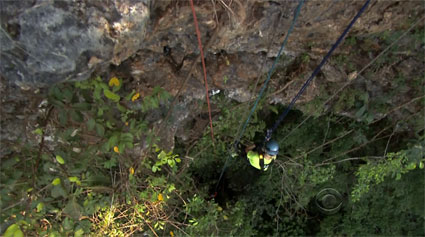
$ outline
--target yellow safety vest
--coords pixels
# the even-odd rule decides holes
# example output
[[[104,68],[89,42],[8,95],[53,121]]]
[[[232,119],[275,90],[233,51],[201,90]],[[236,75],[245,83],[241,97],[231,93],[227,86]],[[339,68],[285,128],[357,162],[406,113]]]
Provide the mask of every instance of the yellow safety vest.
[[[267,170],[270,163],[275,159],[276,159],[276,156],[275,156],[270,159],[265,159],[263,157],[263,155],[258,153],[254,151],[250,151],[247,153],[247,157],[251,165],[252,166],[257,169],[261,170],[260,159],[263,159],[264,159],[264,166],[264,171],[266,171]]]

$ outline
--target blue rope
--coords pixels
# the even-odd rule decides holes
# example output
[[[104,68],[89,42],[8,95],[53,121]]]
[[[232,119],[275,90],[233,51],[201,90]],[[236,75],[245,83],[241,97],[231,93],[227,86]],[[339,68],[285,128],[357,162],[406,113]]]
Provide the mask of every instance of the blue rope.
[[[280,116],[271,129],[268,129],[265,137],[265,141],[266,143],[269,139],[270,140],[272,134],[283,120],[292,108],[296,102],[308,86],[309,84],[318,73],[327,60],[331,55],[333,52],[342,41],[345,36],[360,16],[365,10],[370,2],[370,0],[367,0],[363,6],[347,27],[342,34],[335,43],[330,50],[326,55],[321,62],[316,68],[297,94],[292,100],[290,104],[286,109]]]
[[[268,73],[267,78],[261,89],[257,98],[248,116],[248,117],[243,126],[233,145],[234,149],[237,149],[237,145],[240,143],[240,139],[241,139],[249,123],[250,119],[255,111],[258,104],[267,86],[274,71],[278,61],[281,55],[289,37],[289,36],[292,32],[300,12],[302,6],[305,0],[300,0],[295,12],[295,14],[293,20],[284,40],[281,46],[277,56],[271,68]],[[229,155],[225,162],[224,166],[222,170],[216,187],[216,192],[225,170],[227,168],[228,162],[231,156]],[[231,153],[231,150],[229,150],[229,153]]]

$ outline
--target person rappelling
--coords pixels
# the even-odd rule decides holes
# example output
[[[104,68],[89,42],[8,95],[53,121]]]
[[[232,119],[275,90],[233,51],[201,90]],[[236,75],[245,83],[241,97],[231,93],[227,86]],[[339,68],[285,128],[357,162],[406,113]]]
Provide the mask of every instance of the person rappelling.
[[[311,82],[314,79],[333,52],[343,40],[346,35],[356,21],[365,10],[371,0],[367,0],[360,10],[352,20],[344,31],[339,37],[317,67],[314,70],[310,76],[305,82],[286,108],[280,115],[271,128],[267,130],[264,142],[264,146],[259,146],[258,150],[254,152],[255,145],[239,150],[246,153],[242,156],[247,158],[250,165],[256,169],[248,169],[246,174],[243,166],[236,170],[246,175],[252,171],[258,171],[256,172],[266,171],[272,162],[276,159],[279,149],[278,143],[271,139],[273,133],[294,106],[296,101],[300,98]],[[232,152],[232,149],[239,148],[241,139],[249,123],[251,117],[254,113],[259,102],[270,80],[279,59],[283,51],[283,49],[294,26],[304,0],[301,0],[298,5],[292,22],[287,34],[273,63],[272,66],[267,74],[266,80],[261,88],[258,96],[254,103],[252,108],[249,113],[245,122],[241,127],[241,129],[234,141],[234,145],[230,148],[229,155],[225,162],[217,183],[214,196],[215,198],[221,180],[226,169],[229,158],[238,156],[237,152]],[[230,179],[234,180],[239,176],[232,172]],[[252,175],[248,177],[258,178],[260,175]]]
[[[239,155],[236,151],[232,155],[232,157],[242,157],[246,160],[246,164],[247,164],[258,170],[266,171],[268,168],[276,158],[278,154],[279,150],[279,146],[277,142],[272,140],[266,142],[264,146],[254,144],[249,146],[245,146],[239,143]]]
[[[277,142],[273,140],[270,140],[262,147],[256,150],[254,149],[258,146],[254,145],[246,148],[245,147],[246,157],[252,167],[257,168],[255,169],[266,171],[271,163],[276,159],[279,150],[279,146]]]
[[[279,146],[277,142],[273,140],[271,140],[264,143],[254,144],[252,145],[239,143],[235,148],[234,145],[230,154],[233,159],[234,169],[230,172],[224,172],[224,168],[222,171],[227,184],[234,192],[243,192],[259,180],[264,172],[270,172],[268,170],[272,164],[275,159],[276,161],[279,150]],[[216,191],[213,196],[217,195],[218,187],[220,183],[217,183]]]

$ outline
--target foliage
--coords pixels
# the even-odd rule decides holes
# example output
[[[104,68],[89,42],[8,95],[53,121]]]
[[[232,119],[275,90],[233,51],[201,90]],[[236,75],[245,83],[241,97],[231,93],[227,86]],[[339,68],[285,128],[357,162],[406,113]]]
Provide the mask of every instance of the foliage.
[[[158,159],[152,167],[152,172],[153,172],[161,171],[161,166],[168,164],[171,169],[172,167],[173,172],[176,172],[176,164],[181,162],[181,159],[180,159],[178,154],[173,154],[172,151],[171,151],[167,153],[159,148],[159,147],[155,145],[155,152],[159,153],[158,154],[157,157]]]
[[[363,194],[368,193],[373,184],[378,184],[384,181],[385,177],[390,176],[396,180],[401,180],[402,175],[416,168],[424,167],[425,158],[423,158],[424,150],[424,145],[416,145],[411,148],[407,150],[403,150],[396,153],[391,153],[387,154],[387,159],[380,162],[370,162],[366,165],[361,165],[355,175],[358,177],[358,182],[355,186],[353,190],[351,195],[354,202],[359,201]]]
[[[222,207],[212,201],[207,201],[195,194],[192,198],[190,198],[185,206],[187,215],[190,216],[189,225],[186,229],[187,233],[191,236],[201,236],[207,234],[214,236],[220,236],[224,235],[233,236],[245,236],[255,234],[255,230],[249,225],[249,220],[244,214],[246,206],[241,202],[236,203],[230,207]]]
[[[212,97],[211,101],[220,112],[213,120],[215,138],[213,142],[206,129],[201,138],[188,145],[177,140],[175,151],[167,151],[156,145],[158,138],[149,121],[164,116],[170,95],[158,86],[149,92],[126,91],[125,80],[114,77],[107,81],[97,78],[91,80],[53,86],[49,92],[49,105],[43,122],[30,134],[39,142],[15,144],[15,153],[2,159],[0,199],[2,228],[6,226],[5,236],[85,236],[174,235],[205,236],[295,236],[318,235],[356,236],[377,235],[423,235],[424,209],[423,171],[424,165],[424,139],[423,120],[413,116],[406,109],[401,112],[409,115],[396,122],[389,118],[377,119],[395,107],[389,100],[398,94],[397,88],[416,97],[421,94],[422,77],[411,77],[400,70],[388,86],[389,92],[379,99],[358,85],[345,89],[327,109],[319,107],[330,97],[329,88],[338,89],[338,85],[319,85],[320,94],[311,101],[290,112],[283,123],[272,136],[281,145],[278,158],[265,173],[254,170],[243,157],[244,148],[254,143],[261,146],[266,128],[271,126],[285,107],[278,105],[268,105],[263,97],[241,138],[240,145],[235,151],[232,145],[239,134],[250,108],[249,103],[237,104],[222,93]],[[344,45],[363,53],[376,54],[379,48],[390,44],[401,32],[395,31],[370,36],[350,36]],[[418,30],[409,41],[413,44],[394,48],[367,73],[367,77],[376,78],[374,72],[400,61],[398,50],[413,51],[423,37],[423,30]],[[332,188],[342,194],[342,209],[332,215],[321,212],[317,206],[316,195],[325,188]],[[333,56],[333,62],[350,72],[358,67],[347,54]],[[302,54],[297,62],[305,67],[313,60],[308,54]],[[280,69],[285,76],[302,70],[288,70],[283,63]],[[301,127],[297,127],[309,114],[313,116]],[[221,183],[216,182],[225,169]],[[240,156],[229,156],[234,151]],[[215,190],[219,194],[212,199]]]
[[[401,228],[384,231],[371,232],[360,225],[364,222],[373,224],[378,214],[378,208],[370,215],[359,214],[368,210],[367,205],[359,209],[358,203],[367,201],[364,196],[375,195],[375,187],[382,185],[389,185],[381,195],[387,195],[383,202],[379,204],[377,198],[371,204],[383,209],[382,205],[410,205],[403,215],[410,215],[413,206],[409,204],[402,204],[405,200],[396,203],[389,195],[387,190],[401,185],[397,183],[386,182],[385,177],[392,175],[396,182],[398,173],[406,175],[408,171],[412,171],[415,163],[419,170],[423,163],[423,146],[411,145],[405,140],[396,147],[411,147],[404,150],[388,152],[385,159],[373,159],[364,154],[372,156],[384,153],[387,141],[376,141],[376,134],[382,132],[382,128],[388,125],[388,121],[369,125],[374,117],[373,111],[363,111],[357,121],[330,114],[318,116],[299,128],[293,136],[285,136],[305,118],[296,113],[288,116],[286,125],[276,131],[275,137],[280,143],[280,158],[267,174],[262,175],[257,179],[252,177],[260,174],[251,174],[244,166],[243,158],[235,161],[233,157],[228,164],[220,192],[230,193],[218,197],[218,203],[228,208],[235,207],[240,201],[245,204],[244,215],[248,217],[244,221],[255,230],[254,235],[308,235],[320,233],[326,235],[366,235],[375,233],[379,234],[404,234],[405,229]],[[210,180],[218,177],[228,155],[227,146],[216,140],[215,147],[207,147],[208,136],[204,136],[197,144],[191,153],[199,155],[191,166],[191,172],[205,190],[216,184]],[[332,187],[338,190],[347,198],[352,192],[352,199],[345,198],[343,208],[336,216],[325,216],[314,207],[315,195],[326,187]],[[368,106],[370,99],[366,93],[354,94],[355,100],[351,106],[355,108],[357,100]],[[257,124],[253,123],[248,129],[254,129],[252,140],[260,140],[256,136],[262,137]],[[235,128],[230,126],[220,131],[222,125],[216,124],[217,136],[230,131],[234,132]],[[413,221],[408,233],[421,233],[418,224]],[[232,121],[231,116],[239,117],[239,110],[233,110],[234,114],[221,117],[220,120]],[[204,226],[200,230],[218,233],[217,229],[213,231]],[[374,189],[361,189],[365,183]],[[309,212],[318,213],[319,217],[311,217]],[[216,216],[207,216],[212,224]],[[269,114],[271,122],[278,115]],[[388,138],[390,133],[383,133],[382,138]],[[363,146],[375,141],[375,146]],[[384,220],[378,228],[385,228]],[[366,113],[371,113],[372,117],[367,119]],[[277,106],[278,111],[285,109]],[[411,126],[415,121],[407,122]],[[345,152],[354,149],[350,154]],[[230,235],[231,231],[223,234]],[[264,114],[264,110],[257,113]],[[333,141],[327,146],[328,141]],[[349,225],[354,225],[350,230]],[[360,157],[350,161],[354,157]]]
[[[340,235],[359,236],[368,236],[372,235],[389,236],[401,235],[406,236],[424,236],[423,224],[425,220],[424,215],[424,192],[423,188],[424,183],[423,174],[423,170],[415,169],[405,174],[399,180],[391,179],[386,179],[378,185],[374,185],[374,191],[366,193],[363,198],[355,203],[349,201],[343,211],[331,216],[324,217],[320,224],[320,236]]]
[[[166,184],[163,173],[159,175],[162,182],[147,176],[146,169],[160,171],[162,167],[169,166],[172,172],[176,172],[176,165],[180,160],[177,155],[157,149],[159,161],[149,157],[149,153],[143,158],[130,152],[136,144],[145,141],[147,145],[154,140],[154,134],[149,131],[145,119],[146,112],[158,109],[160,105],[168,100],[169,96],[162,88],[155,88],[150,96],[144,96],[142,103],[134,91],[128,94],[120,90],[123,81],[113,77],[108,84],[98,78],[91,80],[54,86],[49,91],[49,102],[52,106],[51,111],[52,123],[36,129],[34,135],[44,137],[38,145],[22,144],[13,156],[3,160],[1,173],[2,187],[1,193],[2,221],[16,223],[9,226],[7,233],[18,233],[59,236],[68,235],[74,233],[77,237],[95,231],[107,235],[117,236],[129,234],[125,231],[141,231],[145,229],[146,220],[152,220],[153,225],[160,223],[160,218],[145,216],[143,221],[134,213],[143,209],[155,207],[160,211],[163,207],[158,207],[152,199],[160,194],[168,195],[176,190],[171,182]],[[122,223],[110,219],[120,213],[131,211],[133,217]],[[142,183],[149,184],[143,192],[136,196]],[[140,223],[138,228],[126,228],[130,223]],[[131,204],[135,204],[133,209],[127,209]],[[47,136],[52,137],[51,142],[46,140]]]

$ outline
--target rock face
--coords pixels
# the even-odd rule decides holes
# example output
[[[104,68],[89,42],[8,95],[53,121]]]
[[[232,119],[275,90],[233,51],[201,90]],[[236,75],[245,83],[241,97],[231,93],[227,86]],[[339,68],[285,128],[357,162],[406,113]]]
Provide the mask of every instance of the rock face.
[[[69,1],[1,1],[2,24],[0,34],[1,46],[1,61],[0,72],[8,80],[24,88],[31,87],[44,87],[59,82],[70,80],[83,80],[89,78],[92,72],[98,68],[103,69],[110,63],[118,64],[136,52],[145,34],[145,27],[149,17],[148,2],[140,1],[108,1],[104,2],[94,1],[77,2]]]
[[[143,63],[158,61],[165,45],[172,49],[176,65],[180,63],[185,55],[196,55],[198,51],[189,2],[120,0],[114,1],[34,1],[4,1],[0,3],[2,20],[0,33],[1,47],[1,62],[0,72],[6,79],[24,87],[40,87],[63,81],[87,79],[97,68],[103,70],[111,63],[118,65],[141,49],[149,54],[149,60],[145,58]],[[266,72],[268,67],[263,65],[263,61],[275,56],[290,24],[297,5],[297,1],[237,1],[226,3],[226,1],[202,1],[197,3],[197,10],[203,42],[207,41],[215,29],[219,31],[217,37],[209,49],[207,58],[210,64],[209,77],[221,86],[225,73],[231,88],[239,82],[246,82]],[[335,40],[363,3],[359,1],[308,1],[302,8],[298,22],[285,50],[285,54],[294,57],[306,51],[307,45],[311,47],[313,58],[322,55]],[[423,13],[423,5],[417,1],[406,1],[402,3],[394,1],[374,1],[352,29],[352,34],[368,34],[401,27],[410,20]],[[231,65],[227,70],[218,70],[221,65],[211,63],[224,53],[231,56],[223,59]],[[160,72],[162,65],[154,64],[144,64],[144,68],[148,68],[148,72]],[[143,70],[138,70],[139,77]]]
[[[68,1],[44,1],[40,0],[12,1],[0,1],[1,28],[0,33],[0,72],[4,85],[17,85],[22,89],[47,87],[52,84],[69,80],[83,80],[98,72],[108,72],[119,75],[139,91],[147,91],[156,86],[161,86],[174,95],[186,77],[190,76],[182,96],[185,101],[178,106],[184,106],[204,97],[202,68],[196,59],[199,53],[191,9],[188,1],[119,0],[95,1],[90,0]],[[197,15],[206,57],[208,83],[211,89],[219,89],[232,99],[242,102],[250,100],[258,91],[253,91],[256,85],[260,86],[276,55],[292,21],[298,1],[233,0],[195,1]],[[363,4],[363,1],[330,1],[306,1],[269,87],[274,96],[268,102],[287,104]],[[361,68],[384,48],[378,42],[365,40],[368,36],[388,30],[404,30],[425,13],[422,1],[383,1],[372,2],[352,29],[348,36],[361,39],[355,44],[341,46],[333,53],[342,57],[352,56],[350,62],[331,60],[313,82],[299,102],[304,103],[312,100],[324,91],[329,94],[344,83],[348,74]],[[379,79],[367,79],[374,85],[357,85],[370,91],[371,96],[378,97],[389,83],[386,76]],[[423,61],[405,64],[406,57],[399,59],[399,69],[411,76],[423,75],[423,68],[413,72],[408,65],[423,65]],[[413,49],[423,55],[423,45],[416,45]],[[164,135],[171,138],[178,128],[172,124],[172,134]],[[184,113],[184,118],[190,119],[194,117]],[[383,75],[396,74],[387,70]],[[195,70],[189,75],[190,70],[195,63]],[[14,112],[2,109],[2,114]],[[2,117],[2,124],[8,123]]]
[[[239,101],[246,101],[250,98],[249,89],[259,77],[265,75],[271,66],[273,58],[277,53],[291,23],[297,3],[296,1],[249,1],[245,2],[235,1],[228,7],[224,1],[216,5],[202,1],[196,9],[204,44],[210,40],[216,28],[219,32],[207,51],[206,58],[209,83],[212,87],[226,89],[233,98]],[[174,4],[161,1],[152,23],[141,51],[132,60],[132,77],[136,80],[140,79],[149,84],[161,85],[170,84],[169,90],[173,91],[174,83],[187,75],[191,64],[198,52],[191,11],[187,2]],[[276,81],[274,87],[278,88],[293,80],[300,79],[291,85],[286,96],[276,100],[287,103],[289,97],[294,95],[311,68],[317,65],[363,4],[361,1],[307,1],[302,8],[298,21],[285,49],[286,60],[281,60],[281,68],[287,65],[295,58],[305,54],[311,58],[311,63],[301,70],[295,69],[288,81]],[[409,19],[415,19],[425,10],[416,1],[403,2],[403,6],[396,2],[374,1],[351,30],[351,35],[367,35],[391,29],[405,28]],[[193,79],[187,87],[187,92],[196,92],[198,98],[203,96],[201,67],[197,67]],[[350,73],[334,67],[334,65],[326,65],[325,74],[332,76],[324,78],[332,82],[345,80],[341,77]],[[161,55],[165,45],[171,49],[171,56]],[[334,54],[347,53],[348,48],[340,47]],[[180,64],[179,70],[174,69]]]

